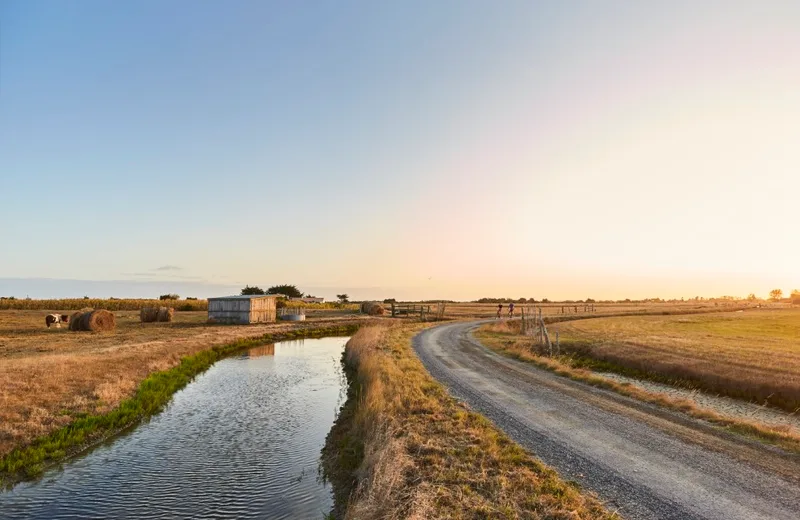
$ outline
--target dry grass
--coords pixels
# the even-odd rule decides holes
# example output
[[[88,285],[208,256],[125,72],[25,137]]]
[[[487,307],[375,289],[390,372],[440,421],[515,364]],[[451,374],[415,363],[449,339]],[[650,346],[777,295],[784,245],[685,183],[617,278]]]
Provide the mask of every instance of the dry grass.
[[[129,397],[148,374],[176,366],[182,357],[241,339],[258,337],[268,333],[318,326],[324,323],[338,323],[342,321],[313,319],[303,323],[283,323],[243,326],[206,325],[206,312],[178,312],[173,323],[139,323],[139,313],[131,311],[116,312],[117,330],[113,332],[87,333],[71,332],[65,328],[46,329],[42,311],[1,311],[0,316],[0,457],[40,436],[47,434],[83,415],[107,412]]]
[[[791,412],[800,410],[800,310],[763,310],[751,309],[744,312],[709,315],[609,318],[562,323],[552,326],[551,330],[560,332],[563,347],[567,350],[594,360],[666,382],[681,384],[737,398],[775,406]]]
[[[410,349],[411,338],[421,325],[361,329],[349,342],[346,351],[346,364],[351,370],[353,391],[328,441],[327,453],[339,470],[348,473],[352,495],[339,496],[339,514],[348,519],[408,518],[415,519],[464,518],[615,518],[592,497],[581,494],[575,486],[561,480],[555,472],[538,461],[509,439],[484,418],[459,404],[429,375]],[[346,508],[341,507],[342,497],[346,500]]]
[[[708,421],[728,429],[732,432],[745,435],[768,443],[777,445],[791,452],[800,453],[800,435],[785,426],[766,424],[754,421],[748,421],[723,415],[714,410],[701,407],[692,401],[673,397],[662,393],[652,392],[631,385],[627,385],[602,376],[586,368],[587,364],[582,359],[567,355],[551,358],[536,353],[531,347],[531,338],[519,335],[519,323],[499,322],[482,326],[475,334],[482,344],[503,355],[531,363],[565,377],[617,392],[630,397],[685,413],[690,416]],[[601,367],[607,369],[608,365]]]

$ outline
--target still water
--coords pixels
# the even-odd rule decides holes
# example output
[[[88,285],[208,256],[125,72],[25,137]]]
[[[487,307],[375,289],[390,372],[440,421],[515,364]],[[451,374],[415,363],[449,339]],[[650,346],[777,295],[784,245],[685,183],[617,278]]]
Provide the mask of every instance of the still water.
[[[282,342],[257,348],[220,361],[178,393],[163,412],[127,434],[49,472],[37,482],[22,484],[0,495],[0,517],[44,519],[105,518],[169,519],[176,518],[220,518],[319,519],[333,507],[330,488],[320,481],[318,470],[320,451],[347,390],[339,359],[347,338],[325,338]]]

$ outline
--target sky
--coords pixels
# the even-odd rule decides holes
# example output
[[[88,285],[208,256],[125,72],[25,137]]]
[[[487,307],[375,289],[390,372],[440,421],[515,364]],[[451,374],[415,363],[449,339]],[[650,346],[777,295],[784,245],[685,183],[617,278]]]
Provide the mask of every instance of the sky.
[[[352,298],[469,299],[491,296],[572,299],[766,295],[771,288],[800,289],[799,195],[800,181],[800,3],[793,1],[560,2],[455,0],[383,2],[316,1],[312,2],[141,0],[137,2],[5,0],[0,11],[0,295],[126,297],[181,290],[202,297],[232,293],[245,284],[266,286],[288,282],[327,299],[346,291]]]

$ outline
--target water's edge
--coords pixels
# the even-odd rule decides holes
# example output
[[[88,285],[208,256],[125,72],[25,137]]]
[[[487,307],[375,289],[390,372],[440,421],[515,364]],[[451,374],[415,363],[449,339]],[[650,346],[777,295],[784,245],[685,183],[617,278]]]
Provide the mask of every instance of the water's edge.
[[[354,418],[361,393],[361,386],[357,381],[357,368],[349,365],[346,361],[346,352],[343,351],[341,361],[344,373],[347,380],[347,397],[338,412],[333,425],[327,436],[321,453],[320,466],[323,479],[331,485],[333,493],[334,505],[327,518],[334,519],[344,518],[349,500],[357,484],[355,474],[364,457],[364,441],[355,432]]]

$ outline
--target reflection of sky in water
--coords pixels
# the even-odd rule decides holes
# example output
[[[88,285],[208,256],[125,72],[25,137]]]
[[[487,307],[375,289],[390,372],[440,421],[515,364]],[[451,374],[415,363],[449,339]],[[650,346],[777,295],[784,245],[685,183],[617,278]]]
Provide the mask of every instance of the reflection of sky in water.
[[[39,482],[22,484],[0,496],[0,518],[186,518],[190,517],[261,518],[320,518],[332,508],[331,491],[318,481],[318,457],[342,396],[343,384],[338,363],[346,338],[326,338],[285,342],[253,348],[238,356],[222,360],[177,394],[165,411],[131,433],[66,464],[62,471],[51,470]]]

